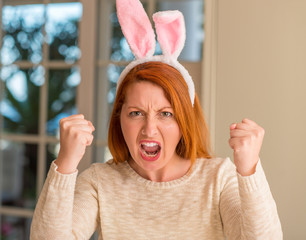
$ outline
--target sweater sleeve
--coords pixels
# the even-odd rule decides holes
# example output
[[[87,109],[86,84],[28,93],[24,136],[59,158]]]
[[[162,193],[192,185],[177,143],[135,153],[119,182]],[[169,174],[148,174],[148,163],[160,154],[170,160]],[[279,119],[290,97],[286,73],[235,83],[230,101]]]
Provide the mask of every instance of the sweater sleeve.
[[[255,174],[250,176],[244,177],[237,173],[235,167],[229,159],[229,168],[226,169],[225,174],[227,179],[220,197],[220,211],[225,234],[229,240],[235,240],[240,239],[247,240],[260,239],[264,240],[268,239],[279,240],[283,239],[281,226],[277,211],[277,208],[260,162],[260,160],[257,165]],[[229,172],[233,173],[230,176]]]
[[[53,161],[46,180],[35,209],[31,227],[30,239],[33,240],[50,239],[54,240],[71,239],[89,239],[97,227],[98,217],[97,187],[96,187],[93,176],[95,174],[93,166],[86,170],[77,178],[77,172],[70,174],[62,174],[56,171],[57,167]]]

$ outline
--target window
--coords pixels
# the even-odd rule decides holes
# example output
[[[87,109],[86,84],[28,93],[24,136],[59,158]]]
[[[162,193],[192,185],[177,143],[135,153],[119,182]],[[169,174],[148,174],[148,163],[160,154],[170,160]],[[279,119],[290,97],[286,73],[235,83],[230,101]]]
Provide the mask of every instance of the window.
[[[115,0],[95,0],[87,1],[67,0],[0,0],[2,33],[1,37],[0,74],[0,114],[0,239],[28,239],[31,219],[37,198],[42,187],[51,162],[56,158],[59,148],[58,124],[60,118],[79,112],[84,114],[86,118],[94,122],[96,128],[94,141],[92,147],[88,148],[84,157],[80,164],[80,171],[88,167],[91,162],[104,162],[111,158],[107,145],[107,132],[109,118],[115,96],[116,82],[120,73],[133,57],[128,45],[121,32],[116,13]],[[203,0],[145,0],[142,1],[150,19],[155,11],[177,9],[183,11],[187,28],[187,37],[185,47],[179,59],[193,77],[197,91],[200,85],[204,35],[203,26]],[[156,55],[162,52],[157,43]]]
[[[0,213],[1,239],[28,239],[30,223],[37,198],[45,178],[47,170],[51,162],[56,156],[58,148],[58,123],[60,118],[77,112],[76,99],[76,88],[80,82],[80,77],[78,61],[80,57],[80,50],[78,46],[79,24],[82,14],[82,6],[80,2],[26,1],[2,1],[2,13],[1,22],[2,26],[1,47],[1,99],[0,103],[1,119],[1,132],[0,147],[1,151],[0,166]]]

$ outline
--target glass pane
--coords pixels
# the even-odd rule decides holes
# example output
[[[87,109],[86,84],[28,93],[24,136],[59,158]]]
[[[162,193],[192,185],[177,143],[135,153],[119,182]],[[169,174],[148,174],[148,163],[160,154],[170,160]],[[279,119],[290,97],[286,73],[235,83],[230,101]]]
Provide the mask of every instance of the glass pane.
[[[0,102],[0,111],[3,116],[3,127],[5,132],[17,133],[34,134],[38,134],[39,95],[39,87],[44,83],[44,69],[42,66],[38,66],[32,69],[24,70],[12,65],[1,68],[1,78],[4,83],[4,89],[3,96]]]
[[[66,117],[77,112],[76,105],[76,88],[80,82],[80,75],[79,68],[75,67],[70,69],[50,70],[49,72],[48,93],[48,112],[47,133],[50,135],[57,135],[59,127],[59,120],[64,117]]]
[[[1,205],[19,207],[33,209],[35,205],[36,201],[36,183],[37,161],[37,145],[31,144],[14,143],[12,142],[1,140],[0,145],[0,150],[2,153],[3,158],[0,159],[0,164],[1,168],[0,172],[1,182],[0,180],[1,185],[0,190],[1,188]]]
[[[107,69],[107,73],[108,85],[107,102],[112,105],[115,99],[116,93],[116,88],[118,79],[122,71],[124,70],[126,66],[117,66],[119,65],[110,64]]]
[[[64,60],[67,62],[74,62],[79,59],[81,54],[78,46],[79,24],[82,14],[82,3],[58,3],[56,4],[49,4],[47,7],[47,21],[46,25],[47,41],[50,46],[49,53],[49,58],[52,60]]]
[[[112,109],[113,103],[115,99],[116,93],[116,84],[120,74],[125,67],[121,66],[117,66],[112,64],[110,64],[107,68],[103,67],[98,70],[99,75],[96,86],[97,86],[97,97],[96,101],[97,105],[96,114],[97,112],[96,119],[96,129],[95,133],[97,138],[101,140],[107,141],[109,119]],[[108,81],[105,80],[108,79]]]
[[[100,146],[96,147],[95,154],[95,160],[96,162],[100,162],[102,163],[107,161],[113,158],[112,157],[112,156],[108,148],[109,147],[98,147]]]
[[[116,6],[114,5],[111,13],[109,13],[112,31],[111,29],[111,48],[110,59],[113,61],[130,61],[134,59],[134,55],[133,55],[127,42],[125,37],[123,36],[121,28],[119,24],[118,18],[116,12]],[[103,44],[109,40],[104,37],[102,33],[102,38],[99,42],[101,43],[100,48],[104,48],[106,46]],[[143,2],[143,5],[146,10],[147,8],[147,4]],[[104,59],[103,57],[102,55],[102,59]],[[102,27],[101,30],[103,31]]]
[[[42,59],[42,52],[43,34],[42,32],[44,20],[44,5],[40,4],[36,4],[34,5],[6,6],[2,7],[2,27],[3,35],[1,53],[1,62],[6,65],[18,60],[27,60],[36,63],[40,62]]]
[[[25,240],[29,239],[30,233],[31,219],[29,218],[24,218],[12,216],[1,215],[0,222],[0,239],[5,240]]]
[[[186,41],[185,46],[182,52],[179,57],[180,60],[189,61],[200,61],[202,58],[202,52],[204,37],[204,31],[203,0],[158,0],[156,7],[157,11],[176,10],[180,10],[183,14],[185,19],[186,29]]]
[[[53,160],[54,161],[56,159],[59,151],[60,145],[59,143],[55,144],[49,144],[46,146],[47,158],[47,163],[46,165],[48,171],[50,167],[50,166]]]
[[[51,163],[57,158],[60,146],[60,144],[58,143],[56,144],[48,144],[46,148],[47,160],[46,168],[46,172],[47,174],[50,168]]]

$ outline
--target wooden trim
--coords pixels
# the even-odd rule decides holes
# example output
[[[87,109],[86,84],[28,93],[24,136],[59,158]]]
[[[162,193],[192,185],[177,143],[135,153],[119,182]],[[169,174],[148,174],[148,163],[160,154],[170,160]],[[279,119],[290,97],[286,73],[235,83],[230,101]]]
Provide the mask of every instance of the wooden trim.
[[[19,208],[15,207],[11,207],[1,206],[0,209],[0,215],[7,215],[11,216],[22,217],[31,218],[33,215],[34,211],[29,209]]]
[[[83,114],[87,120],[94,121],[94,100],[95,92],[96,66],[97,27],[97,18],[98,0],[85,1],[87,0],[80,0],[83,5],[83,13],[82,20],[80,23],[80,33],[79,38],[80,47],[82,54],[79,62],[81,73],[81,80],[80,84],[77,89],[77,99],[78,112]],[[93,151],[91,147],[87,149],[82,161],[80,163],[78,168],[80,172],[87,168],[92,161],[93,155]]]
[[[45,2],[41,0],[13,0],[15,1],[9,0],[3,0],[3,4],[4,6],[7,5],[13,6],[22,5],[39,4],[45,4]],[[50,1],[48,2],[53,3],[68,3],[79,2],[79,0],[52,0],[52,2]]]
[[[45,136],[46,132],[47,113],[48,103],[48,70],[46,67],[46,71],[44,76],[45,80],[43,85],[40,87],[39,106],[39,131],[38,136],[40,137]],[[46,174],[46,150],[45,143],[39,140],[38,144],[37,161],[37,166],[36,187],[37,199],[39,195],[44,183]],[[42,57],[43,55],[42,63],[43,67],[47,61],[48,63],[49,53],[49,47],[46,42],[43,42],[42,49]],[[45,0],[41,3],[44,4],[44,19],[43,36],[46,36],[46,32],[45,28],[47,17],[47,13],[46,6],[50,0]]]
[[[216,109],[216,93],[217,71],[217,43],[218,37],[217,33],[218,25],[218,0],[206,0],[204,7],[205,23],[204,27],[205,31],[205,38],[204,42],[203,55],[204,57],[203,66],[202,66],[204,70],[201,88],[201,101],[205,114],[211,136],[211,139],[213,150],[215,146],[215,125],[216,117],[215,113]]]

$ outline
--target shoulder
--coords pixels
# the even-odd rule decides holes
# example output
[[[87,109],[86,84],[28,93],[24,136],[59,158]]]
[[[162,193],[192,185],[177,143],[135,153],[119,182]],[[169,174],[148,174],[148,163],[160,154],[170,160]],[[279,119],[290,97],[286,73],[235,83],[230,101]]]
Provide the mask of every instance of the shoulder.
[[[213,158],[209,159],[199,158],[196,163],[196,175],[197,175],[205,182],[218,183],[223,184],[229,180],[231,178],[236,178],[236,169],[230,158]]]
[[[216,172],[223,172],[223,171],[231,169],[231,170],[235,169],[235,168],[230,158],[213,158],[207,159],[203,158],[199,158],[198,160],[197,158],[197,164],[201,170]]]
[[[105,182],[109,182],[113,180],[114,179],[119,179],[126,175],[127,170],[126,163],[116,163],[112,160],[110,160],[104,163],[94,163],[87,169],[81,173],[79,177],[84,178],[98,180],[99,182],[103,181]]]

